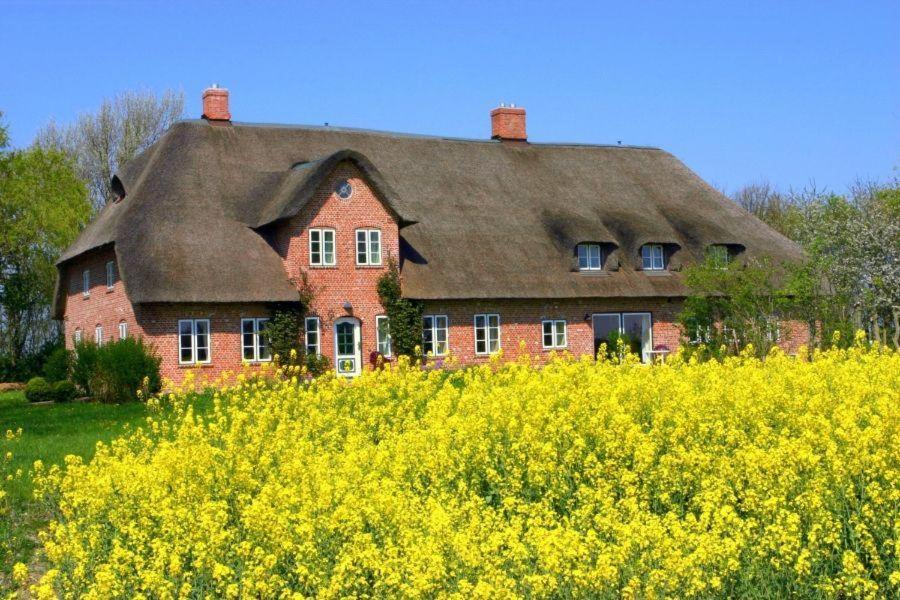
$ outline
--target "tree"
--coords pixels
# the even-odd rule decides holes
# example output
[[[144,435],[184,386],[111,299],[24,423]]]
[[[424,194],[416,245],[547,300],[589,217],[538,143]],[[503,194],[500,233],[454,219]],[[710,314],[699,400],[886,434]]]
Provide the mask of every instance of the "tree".
[[[6,149],[8,139],[5,128],[0,126],[0,244],[0,352],[15,363],[29,350],[34,350],[58,337],[59,328],[49,317],[49,309],[53,296],[56,273],[54,262],[62,250],[69,245],[87,221],[91,211],[86,187],[76,175],[71,159],[62,152],[35,147],[27,150],[10,151]]]
[[[52,121],[38,133],[35,143],[41,148],[59,150],[69,155],[75,162],[77,173],[88,186],[94,209],[98,210],[116,196],[110,186],[111,177],[129,161],[156,141],[183,114],[184,100],[183,93],[167,90],[159,97],[149,91],[125,92],[112,99],[104,99],[98,111],[93,114],[81,114],[73,124],[61,126]]]
[[[781,280],[784,276],[783,268],[772,264],[769,260],[752,261],[745,265],[733,260],[723,266],[711,257],[702,263],[688,267],[684,271],[685,284],[693,291],[685,300],[684,307],[678,318],[688,343],[702,342],[714,354],[724,347],[726,354],[736,354],[751,344],[758,355],[765,355],[785,332],[779,330],[781,320],[792,312],[793,299],[784,293]]]
[[[786,283],[785,293],[796,298],[793,309],[795,316],[806,320],[810,324],[811,344],[829,344],[834,332],[851,333],[855,329],[865,329],[874,340],[900,347],[900,182],[896,181],[885,184],[856,182],[845,196],[824,192],[813,188],[781,194],[766,184],[748,185],[732,196],[736,202],[798,243],[807,252],[808,260],[790,271]],[[842,340],[852,340],[852,335],[841,335]]]

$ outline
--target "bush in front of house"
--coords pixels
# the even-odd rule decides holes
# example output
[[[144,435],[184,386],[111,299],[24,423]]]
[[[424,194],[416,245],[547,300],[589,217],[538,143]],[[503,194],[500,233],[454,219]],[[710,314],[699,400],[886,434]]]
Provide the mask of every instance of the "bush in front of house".
[[[61,403],[69,402],[75,399],[77,395],[77,391],[75,385],[71,382],[66,380],[62,380],[51,384],[52,388],[52,397],[54,402]]]
[[[50,382],[58,382],[68,380],[70,375],[71,363],[71,352],[64,347],[59,346],[49,353],[43,366],[43,376]]]
[[[160,365],[161,359],[155,353],[151,347],[139,339],[127,338],[97,347],[94,343],[81,343],[76,346],[72,377],[75,384],[85,393],[102,402],[124,402],[137,399],[140,390],[145,396],[159,391],[161,386]]]
[[[30,402],[39,402],[52,401],[54,398],[52,385],[43,377],[34,377],[27,382],[25,389],[25,393],[26,399]]]

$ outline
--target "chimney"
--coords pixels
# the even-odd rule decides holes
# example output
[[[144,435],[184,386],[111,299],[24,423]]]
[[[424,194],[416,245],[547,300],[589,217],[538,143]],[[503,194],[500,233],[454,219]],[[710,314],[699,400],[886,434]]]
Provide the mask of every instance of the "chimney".
[[[203,107],[203,111],[202,118],[212,122],[228,122],[232,119],[229,110],[229,93],[227,89],[219,88],[217,84],[212,84],[212,86],[204,90],[202,95]]]
[[[501,105],[491,111],[492,139],[498,139],[502,141],[512,141],[523,142],[527,141],[525,109],[512,104],[505,106],[502,102]]]

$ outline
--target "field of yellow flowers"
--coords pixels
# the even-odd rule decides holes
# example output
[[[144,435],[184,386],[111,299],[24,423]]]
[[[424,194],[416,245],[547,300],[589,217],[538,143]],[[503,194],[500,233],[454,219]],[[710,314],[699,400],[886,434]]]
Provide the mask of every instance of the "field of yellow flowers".
[[[102,448],[88,465],[71,458],[63,469],[35,467],[36,490],[56,516],[43,540],[49,568],[32,590],[37,597],[138,598],[215,597],[235,598],[442,597],[464,598],[883,597],[900,593],[897,547],[900,526],[900,353],[863,345],[794,359],[773,352],[764,362],[748,356],[700,364],[677,359],[656,367],[559,357],[540,369],[523,361],[462,370],[426,370],[406,364],[366,374],[351,383],[328,376],[315,381],[249,379],[217,393],[214,409],[202,418],[193,414],[187,392],[154,400],[175,406],[175,416],[149,420],[145,428]]]

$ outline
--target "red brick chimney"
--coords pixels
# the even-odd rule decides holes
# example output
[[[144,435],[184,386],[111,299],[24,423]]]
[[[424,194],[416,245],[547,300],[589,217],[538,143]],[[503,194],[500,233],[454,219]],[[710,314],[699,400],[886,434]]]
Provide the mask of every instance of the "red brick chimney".
[[[507,141],[518,141],[523,142],[527,141],[525,109],[512,104],[508,107],[502,104],[491,111],[492,138]]]
[[[213,84],[212,86],[204,90],[202,95],[203,105],[203,111],[202,118],[212,121],[231,121],[231,116],[229,110],[229,93],[227,89],[219,88],[217,84]]]

